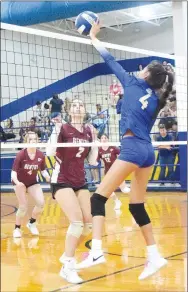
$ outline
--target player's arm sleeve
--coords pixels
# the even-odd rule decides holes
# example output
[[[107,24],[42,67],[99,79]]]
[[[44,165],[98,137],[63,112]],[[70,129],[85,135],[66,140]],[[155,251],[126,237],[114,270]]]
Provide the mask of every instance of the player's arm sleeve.
[[[48,145],[46,149],[46,155],[49,156],[55,156],[56,154],[56,147],[53,147],[52,145],[57,143],[57,142],[61,143],[62,141],[61,135],[62,135],[61,131],[62,127],[60,128],[55,126],[48,141]]]
[[[106,48],[103,47],[98,39],[96,39],[92,41],[92,43],[93,45],[100,54],[103,59],[104,59],[105,63],[109,66],[113,73],[114,73],[121,83],[123,87],[130,84],[133,81],[134,77],[129,75],[124,69],[106,49]]]

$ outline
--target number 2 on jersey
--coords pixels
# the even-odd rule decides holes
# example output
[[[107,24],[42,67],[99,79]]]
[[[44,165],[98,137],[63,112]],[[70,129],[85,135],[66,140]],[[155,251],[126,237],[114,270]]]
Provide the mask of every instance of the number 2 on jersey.
[[[79,147],[78,152],[76,155],[76,157],[80,158],[82,153],[84,152],[84,147]]]
[[[147,94],[140,98],[139,101],[140,101],[142,105],[141,109],[142,107],[143,110],[147,108],[148,104],[147,98],[148,100],[149,96],[150,98],[152,94],[152,90],[150,89],[146,89]]]

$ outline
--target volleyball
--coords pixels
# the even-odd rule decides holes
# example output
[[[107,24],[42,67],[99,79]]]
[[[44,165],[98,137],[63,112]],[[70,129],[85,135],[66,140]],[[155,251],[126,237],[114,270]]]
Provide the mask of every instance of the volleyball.
[[[77,16],[75,23],[76,28],[80,34],[85,35],[89,35],[91,28],[94,22],[98,22],[99,20],[99,19],[98,15],[90,11],[86,11],[81,13]]]

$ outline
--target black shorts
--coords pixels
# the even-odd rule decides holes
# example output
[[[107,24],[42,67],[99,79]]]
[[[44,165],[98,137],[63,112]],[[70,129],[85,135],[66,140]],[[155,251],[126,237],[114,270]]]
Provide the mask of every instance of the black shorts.
[[[51,184],[51,190],[53,199],[55,199],[55,195],[57,191],[61,189],[70,188],[75,192],[79,191],[80,190],[88,190],[88,184],[86,184],[80,187],[74,187],[68,184],[64,183],[57,183],[55,184]]]

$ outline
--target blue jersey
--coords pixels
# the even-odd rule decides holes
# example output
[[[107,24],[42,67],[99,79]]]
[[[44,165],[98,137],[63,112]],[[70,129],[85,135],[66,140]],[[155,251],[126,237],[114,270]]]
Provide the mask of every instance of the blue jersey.
[[[124,95],[121,110],[121,132],[123,135],[129,130],[137,137],[144,140],[151,142],[150,133],[153,126],[156,120],[153,118],[158,107],[159,100],[156,94],[149,85],[145,81],[134,76],[130,76],[123,68],[119,63],[115,61],[114,57],[110,55],[108,51],[104,48],[95,44],[94,45],[106,63],[122,84],[124,91]]]

